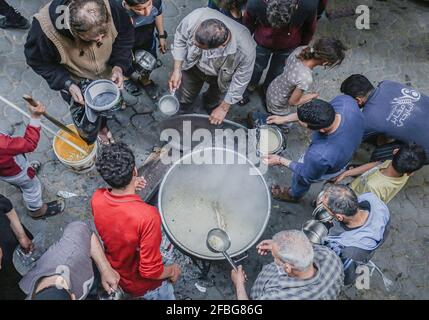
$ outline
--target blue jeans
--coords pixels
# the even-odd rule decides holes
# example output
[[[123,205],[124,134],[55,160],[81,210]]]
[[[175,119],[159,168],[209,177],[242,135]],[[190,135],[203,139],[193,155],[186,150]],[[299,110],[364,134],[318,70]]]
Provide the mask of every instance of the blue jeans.
[[[264,82],[263,87],[265,93],[270,83],[278,76],[283,72],[286,60],[290,54],[294,50],[275,50],[266,48],[258,45],[256,48],[256,59],[254,68],[251,80],[249,85],[253,86],[257,86],[261,78],[264,71],[267,67],[269,62],[270,62],[269,68]]]
[[[148,292],[143,296],[138,299],[145,300],[176,300],[174,293],[174,289],[172,284],[168,281],[166,280],[162,282],[161,286],[157,288],[154,290]]]
[[[295,199],[299,199],[303,197],[309,190],[311,186],[311,184],[321,182],[332,180],[341,174],[346,170],[347,166],[334,173],[328,173],[324,175],[317,179],[310,179],[297,174],[294,172],[292,176],[292,183],[291,188],[289,191],[289,195]],[[302,157],[297,161],[303,163],[304,156],[300,156]]]

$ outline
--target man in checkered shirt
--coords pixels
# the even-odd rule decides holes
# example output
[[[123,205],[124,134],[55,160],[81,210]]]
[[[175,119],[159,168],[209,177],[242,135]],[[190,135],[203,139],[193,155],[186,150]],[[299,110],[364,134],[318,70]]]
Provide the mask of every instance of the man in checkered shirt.
[[[344,276],[342,262],[333,251],[326,247],[317,245],[313,246],[302,231],[292,230],[277,233],[272,240],[263,240],[257,247],[259,255],[267,255],[270,251],[274,258],[274,262],[264,266],[256,280],[251,291],[251,299],[256,300],[297,300],[336,299],[343,285]],[[237,272],[232,271],[232,280],[235,286],[238,300],[248,300],[249,298],[246,292],[245,285],[246,276],[241,265]]]

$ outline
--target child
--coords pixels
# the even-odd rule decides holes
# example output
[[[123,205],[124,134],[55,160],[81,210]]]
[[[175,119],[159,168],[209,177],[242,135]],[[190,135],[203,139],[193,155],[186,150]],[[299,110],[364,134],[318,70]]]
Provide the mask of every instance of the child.
[[[333,67],[342,63],[345,56],[345,48],[341,41],[331,38],[321,38],[312,45],[299,47],[293,51],[287,60],[283,73],[275,79],[269,86],[267,90],[266,100],[267,110],[276,116],[269,117],[269,115],[258,112],[249,113],[250,126],[261,125],[267,123],[276,123],[277,116],[283,116],[291,113],[291,106],[300,106],[318,97],[318,93],[304,93],[310,89],[313,82],[313,69],[318,66]]]
[[[61,213],[64,209],[65,205],[63,201],[55,201],[45,204],[42,201],[42,189],[41,184],[35,173],[40,166],[39,162],[32,165],[28,162],[24,154],[29,152],[33,152],[37,147],[40,137],[40,118],[45,109],[44,105],[39,102],[37,107],[28,106],[31,116],[31,120],[26,129],[24,137],[12,137],[0,131],[0,180],[7,182],[21,189],[25,203],[29,211],[32,218],[37,219],[44,217],[49,217]]]
[[[412,174],[423,166],[426,160],[426,155],[424,150],[421,146],[415,145],[405,145],[393,151],[393,159],[382,162],[372,162],[347,171],[340,175],[335,182],[338,183],[347,177],[361,175],[351,183],[351,188],[359,195],[367,192],[371,192],[377,195],[383,202],[387,203],[391,201],[395,196],[406,184],[409,178]]]
[[[167,47],[166,38],[167,40],[167,34],[164,29],[164,24],[162,8],[162,0],[125,0],[121,3],[130,16],[132,24],[135,28],[135,36],[134,51],[139,50],[143,50],[147,51],[157,58],[156,40],[155,33],[155,29],[156,27],[160,50],[162,54],[166,53]],[[156,84],[148,77],[141,77],[139,81],[150,98],[154,100],[158,99],[158,89]],[[131,84],[128,80],[126,84],[131,93],[136,93],[136,88],[133,89]]]
[[[243,10],[246,6],[247,0],[209,0],[208,5],[208,7],[219,11],[239,23],[242,23],[243,14]]]

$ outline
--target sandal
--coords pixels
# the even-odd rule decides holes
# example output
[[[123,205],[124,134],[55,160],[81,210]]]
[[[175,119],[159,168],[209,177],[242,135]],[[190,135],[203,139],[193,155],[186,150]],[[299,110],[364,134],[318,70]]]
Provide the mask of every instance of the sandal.
[[[271,188],[271,193],[273,197],[273,199],[280,201],[286,202],[297,203],[299,202],[299,199],[291,197],[289,194],[290,187],[282,187],[278,185],[273,185]],[[277,192],[274,191],[277,190]]]
[[[243,106],[249,103],[250,101],[250,96],[249,98],[250,94],[254,91],[250,91],[248,87],[243,94],[243,96],[241,100],[237,103],[238,105]]]
[[[115,141],[111,132],[109,130],[105,137],[108,139],[106,140],[105,141],[103,137],[102,139],[100,135],[97,136],[97,140],[98,140],[100,144],[105,145],[110,145],[114,143],[115,143]]]
[[[142,93],[140,89],[137,86],[132,80],[125,80],[124,83],[124,89],[130,94],[134,96],[137,96],[141,94]]]
[[[65,208],[65,201],[61,199],[58,199],[58,200],[47,203],[46,202],[47,207],[46,211],[43,215],[36,217],[31,217],[36,220],[42,219],[45,219],[59,214],[63,212]]]

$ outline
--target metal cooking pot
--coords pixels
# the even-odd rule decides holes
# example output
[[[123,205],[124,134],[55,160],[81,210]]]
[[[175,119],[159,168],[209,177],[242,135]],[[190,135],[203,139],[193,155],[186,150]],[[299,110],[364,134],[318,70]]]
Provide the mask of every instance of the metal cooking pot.
[[[214,228],[218,228],[220,223],[231,238],[231,247],[228,252],[233,257],[241,254],[253,246],[263,234],[269,220],[271,208],[271,197],[265,180],[260,172],[247,158],[236,151],[218,148],[208,148],[188,153],[171,167],[165,176],[159,189],[158,204],[164,229],[171,241],[178,247],[190,255],[207,260],[224,260],[223,253],[214,253],[207,248],[206,241],[208,232]],[[190,163],[190,160],[203,155],[204,151],[213,162],[219,156],[224,157],[233,157],[237,160],[232,164],[202,164]],[[248,172],[252,168],[254,176]]]
[[[315,208],[312,214],[313,218],[323,223],[326,223],[331,222],[334,220],[333,216],[328,213],[328,212],[322,204],[321,204]],[[321,191],[317,197],[316,204],[319,203],[323,195],[324,191]]]
[[[87,86],[84,92],[85,108],[85,112],[87,117],[90,122],[94,123],[100,115],[107,116],[111,115],[111,113],[120,109],[122,104],[122,100],[120,91],[116,84],[113,81],[105,79],[101,79],[92,82]]]
[[[306,235],[310,241],[311,242],[315,244],[321,244],[324,237],[328,236],[328,230],[322,222],[315,220],[309,220],[304,223],[302,230]]]
[[[259,153],[263,155],[274,154],[278,154],[283,151],[286,147],[286,141],[281,131],[277,126],[267,125],[262,125],[257,128],[257,149]],[[275,141],[269,141],[269,146],[261,147],[261,139],[263,130],[272,134],[267,133],[268,137],[272,137]],[[261,150],[266,149],[268,150]]]
[[[144,50],[138,50],[135,52],[134,59],[134,66],[138,74],[143,75],[149,75],[157,66],[157,59],[150,53]]]
[[[175,115],[179,110],[180,106],[180,104],[178,100],[175,95],[175,90],[170,94],[168,94],[161,97],[158,103],[158,107],[159,109],[164,115],[171,116]]]

